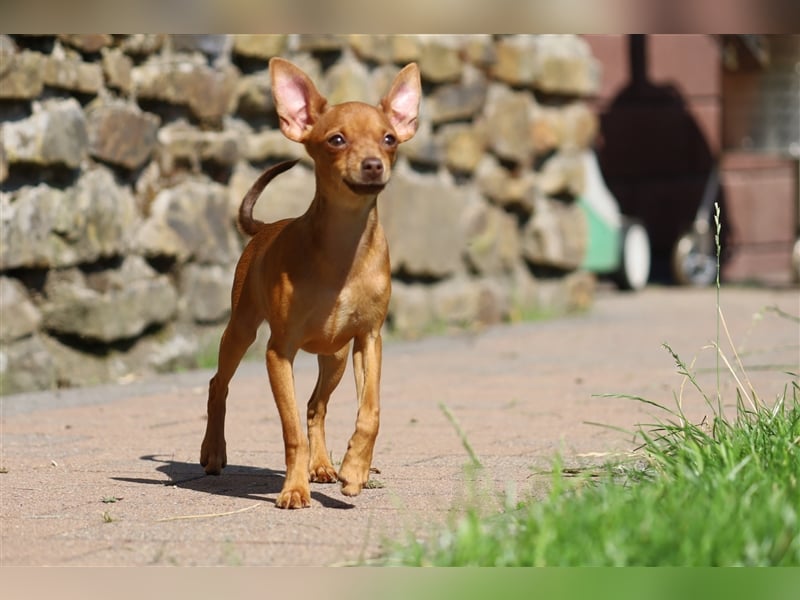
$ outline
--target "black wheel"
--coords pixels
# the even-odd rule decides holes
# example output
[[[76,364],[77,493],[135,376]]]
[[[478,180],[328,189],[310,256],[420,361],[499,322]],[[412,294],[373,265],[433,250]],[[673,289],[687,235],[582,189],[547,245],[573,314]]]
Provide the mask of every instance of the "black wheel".
[[[645,228],[641,223],[635,220],[624,218],[621,232],[619,269],[612,277],[620,289],[634,291],[638,291],[645,287],[649,278],[651,266],[651,253],[649,237]]]
[[[712,234],[710,229],[705,231],[692,231],[681,236],[675,246],[672,258],[672,273],[677,283],[697,287],[703,287],[711,285],[716,281],[717,267]]]

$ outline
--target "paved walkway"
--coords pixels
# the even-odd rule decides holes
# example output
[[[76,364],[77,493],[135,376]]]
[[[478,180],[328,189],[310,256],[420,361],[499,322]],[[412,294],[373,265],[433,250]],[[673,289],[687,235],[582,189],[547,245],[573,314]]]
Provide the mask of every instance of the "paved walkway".
[[[283,453],[279,423],[262,363],[243,363],[230,389],[227,432],[229,465],[221,477],[205,477],[197,461],[203,431],[208,372],[191,372],[128,385],[11,396],[2,399],[2,447],[0,451],[0,565],[342,565],[377,555],[387,540],[412,532],[424,534],[443,521],[467,494],[464,466],[469,460],[455,429],[439,406],[442,402],[456,418],[484,466],[481,493],[542,494],[552,456],[560,452],[570,466],[596,462],[633,447],[631,437],[591,422],[628,428],[651,421],[653,412],[630,400],[593,396],[606,393],[628,393],[671,405],[681,383],[670,356],[660,346],[666,340],[688,363],[697,357],[701,383],[714,393],[714,353],[703,348],[715,335],[715,290],[653,288],[634,296],[602,290],[589,314],[557,320],[492,328],[480,333],[385,344],[382,390],[382,425],[374,459],[376,487],[353,499],[342,496],[337,485],[312,484],[312,508],[285,512],[273,507],[282,482]],[[790,377],[759,366],[775,365],[798,372],[798,325],[769,312],[754,320],[753,315],[772,304],[797,316],[798,290],[723,289],[722,304],[727,323],[763,399],[775,399]],[[335,460],[341,456],[354,424],[354,387],[349,373],[332,400],[327,437]],[[297,363],[296,380],[299,398],[308,397],[315,381],[315,360],[304,355]],[[701,399],[686,388],[683,407],[694,420],[708,413]],[[732,401],[730,377],[722,377],[723,398]]]

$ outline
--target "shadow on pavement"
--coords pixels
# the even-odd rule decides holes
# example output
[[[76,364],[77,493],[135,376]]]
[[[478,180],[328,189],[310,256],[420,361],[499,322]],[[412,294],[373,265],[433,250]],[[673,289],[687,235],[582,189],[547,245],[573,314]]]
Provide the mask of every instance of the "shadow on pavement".
[[[158,463],[156,470],[166,475],[168,479],[158,478],[112,477],[115,481],[149,485],[171,486],[211,494],[266,501],[274,504],[277,496],[282,488],[285,472],[264,468],[258,468],[249,466],[227,465],[220,476],[207,476],[199,463],[176,461],[163,455],[143,455],[140,460]],[[311,497],[326,508],[345,509],[353,509],[355,505],[336,499],[312,489]],[[331,484],[311,484],[314,486]]]

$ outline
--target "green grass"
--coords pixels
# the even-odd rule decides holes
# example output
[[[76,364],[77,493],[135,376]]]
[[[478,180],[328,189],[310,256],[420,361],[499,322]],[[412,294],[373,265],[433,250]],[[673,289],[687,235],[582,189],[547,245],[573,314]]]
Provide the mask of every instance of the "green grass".
[[[732,360],[721,351],[719,342],[721,330],[730,338],[722,312],[718,310],[716,351],[718,364],[716,390],[710,395],[699,386],[693,372],[666,343],[680,374],[702,394],[711,418],[699,424],[692,423],[684,416],[681,391],[674,410],[641,397],[627,397],[658,409],[663,417],[654,424],[640,426],[636,432],[641,442],[634,460],[605,466],[575,478],[556,460],[549,493],[543,500],[530,499],[493,513],[478,499],[459,511],[447,526],[423,539],[412,539],[393,545],[382,560],[382,564],[454,566],[757,566],[800,566],[800,390],[797,373],[791,373],[783,394],[769,404],[758,398],[734,349]],[[726,416],[720,392],[719,376],[726,372],[737,382],[734,415]],[[473,470],[480,463],[462,436]],[[781,315],[796,322],[798,317]]]
[[[736,565],[800,565],[800,402],[797,384],[792,384],[790,401],[784,397],[773,408],[761,407],[754,411],[740,405],[735,419],[728,421],[716,415],[712,423],[696,425],[672,419],[649,431],[641,430],[647,467],[641,471],[632,464],[608,465],[599,481],[567,478],[557,464],[549,495],[542,501],[531,500],[491,516],[478,506],[468,508],[447,528],[425,541],[413,540],[396,548],[385,558],[388,564],[423,565],[541,566],[616,565],[680,565],[703,566]]]
[[[414,540],[394,548],[385,559],[386,564],[425,565],[567,566],[586,565],[681,565],[704,566],[735,565],[800,565],[800,388],[794,380],[773,406],[767,406],[751,394],[739,397],[733,419],[715,411],[710,421],[692,425],[679,408],[672,410],[640,398],[632,399],[659,407],[666,419],[637,431],[642,441],[638,461],[604,466],[598,479],[588,476],[570,479],[557,461],[549,494],[543,501],[529,500],[493,516],[476,504],[466,509],[446,528],[424,541]],[[683,375],[696,383],[684,364],[673,354]],[[477,460],[470,452],[473,467]]]

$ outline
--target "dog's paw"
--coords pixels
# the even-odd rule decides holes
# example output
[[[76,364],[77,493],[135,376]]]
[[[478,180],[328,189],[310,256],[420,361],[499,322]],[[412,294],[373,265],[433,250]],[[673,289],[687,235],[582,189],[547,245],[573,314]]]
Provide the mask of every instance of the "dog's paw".
[[[322,464],[310,467],[309,478],[311,482],[324,483],[333,483],[338,481],[338,474],[332,465],[330,463],[326,464]]]
[[[276,501],[276,507],[284,509],[293,509],[306,508],[311,506],[310,496],[310,492],[307,488],[285,487],[279,495]]]
[[[342,481],[342,486],[341,491],[343,495],[351,497],[359,495],[361,492],[364,484],[360,482],[354,482]]]
[[[204,468],[207,475],[219,475],[224,467],[227,465],[227,461],[225,444],[224,441],[221,448],[211,449],[211,445],[204,441],[201,447],[200,463]]]
[[[367,483],[369,474],[369,466],[363,467],[356,466],[353,461],[348,461],[346,458],[339,473],[339,480],[342,484],[341,492],[346,496],[355,496],[359,495],[364,485]]]

